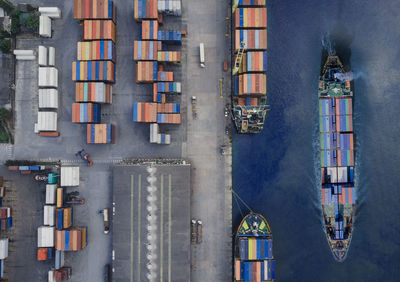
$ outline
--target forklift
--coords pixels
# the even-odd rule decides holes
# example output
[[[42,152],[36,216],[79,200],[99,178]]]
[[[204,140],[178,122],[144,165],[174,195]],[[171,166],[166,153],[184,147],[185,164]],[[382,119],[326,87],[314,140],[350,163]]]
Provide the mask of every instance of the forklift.
[[[89,167],[90,167],[94,164],[93,163],[88,153],[86,153],[84,149],[83,149],[79,151],[74,155],[77,156],[78,156],[83,160],[87,162]]]

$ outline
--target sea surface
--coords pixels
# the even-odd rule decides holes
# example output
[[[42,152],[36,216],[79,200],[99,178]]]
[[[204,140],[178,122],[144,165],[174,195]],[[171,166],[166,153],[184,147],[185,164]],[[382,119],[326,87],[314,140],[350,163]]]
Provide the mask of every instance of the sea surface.
[[[235,135],[233,145],[233,188],[254,212],[259,212],[266,217],[273,231],[277,281],[400,281],[400,1],[396,0],[301,0],[286,0],[282,1],[268,1],[268,102],[271,106],[262,134],[255,135]],[[330,38],[333,47],[355,74],[354,87],[355,103],[354,126],[356,137],[356,158],[358,202],[353,238],[347,258],[343,263],[336,262],[329,249],[323,229],[320,204],[318,162],[318,107],[317,90],[324,36]],[[233,203],[234,233],[244,214],[249,211],[242,205],[238,205],[234,196]]]

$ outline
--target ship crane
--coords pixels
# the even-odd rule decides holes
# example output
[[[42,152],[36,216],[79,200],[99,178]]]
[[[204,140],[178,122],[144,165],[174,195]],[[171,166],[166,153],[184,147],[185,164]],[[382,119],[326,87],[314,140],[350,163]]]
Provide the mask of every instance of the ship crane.
[[[246,44],[243,42],[241,42],[240,47],[238,51],[238,53],[235,59],[235,62],[234,67],[232,71],[232,75],[236,75],[238,72],[240,68],[242,62],[243,56],[244,50],[245,52]]]

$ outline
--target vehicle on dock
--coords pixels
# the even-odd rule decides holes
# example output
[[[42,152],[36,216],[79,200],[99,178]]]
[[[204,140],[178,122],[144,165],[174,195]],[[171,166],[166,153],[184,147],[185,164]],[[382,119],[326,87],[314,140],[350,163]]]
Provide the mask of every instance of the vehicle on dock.
[[[36,174],[34,179],[37,181],[43,181],[48,183],[49,184],[57,184],[58,180],[58,174],[54,173],[50,173],[48,174]]]
[[[273,240],[272,237],[272,233],[267,221],[262,215],[251,212],[244,217],[238,228],[235,238],[234,263],[234,281],[252,282],[255,281],[275,281],[275,261],[273,256],[272,247]]]
[[[353,94],[349,77],[337,55],[329,55],[325,63],[322,68],[319,82],[318,95],[319,99],[320,141],[321,193],[322,210],[325,227],[325,231],[329,245],[334,257],[337,261],[342,262],[346,257],[351,242],[354,220],[354,214],[356,201],[355,178],[354,145],[353,120]]]
[[[199,48],[200,61],[200,65],[203,69],[205,66],[205,58],[204,43],[200,43]]]

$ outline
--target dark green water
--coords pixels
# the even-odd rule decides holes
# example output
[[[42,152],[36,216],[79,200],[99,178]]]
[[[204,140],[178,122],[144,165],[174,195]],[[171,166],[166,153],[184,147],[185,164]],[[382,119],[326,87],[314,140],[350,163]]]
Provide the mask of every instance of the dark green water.
[[[400,15],[400,1],[344,0],[340,1],[312,0],[288,0],[284,1],[268,1],[268,21],[269,27],[268,40],[268,100],[271,108],[262,134],[248,136],[234,135],[234,189],[251,207],[254,211],[262,213],[270,223],[274,236],[274,252],[277,262],[277,281],[400,281]],[[354,81],[355,103],[355,132],[357,136],[356,166],[357,170],[358,205],[353,238],[347,258],[343,263],[337,263],[330,252],[322,226],[319,194],[319,180],[316,172],[318,116],[317,85],[321,61],[322,44],[321,40],[325,34],[329,34],[335,43],[338,53],[353,71],[361,76]],[[234,230],[241,220],[241,213],[234,199]],[[242,205],[242,214],[246,212]]]

